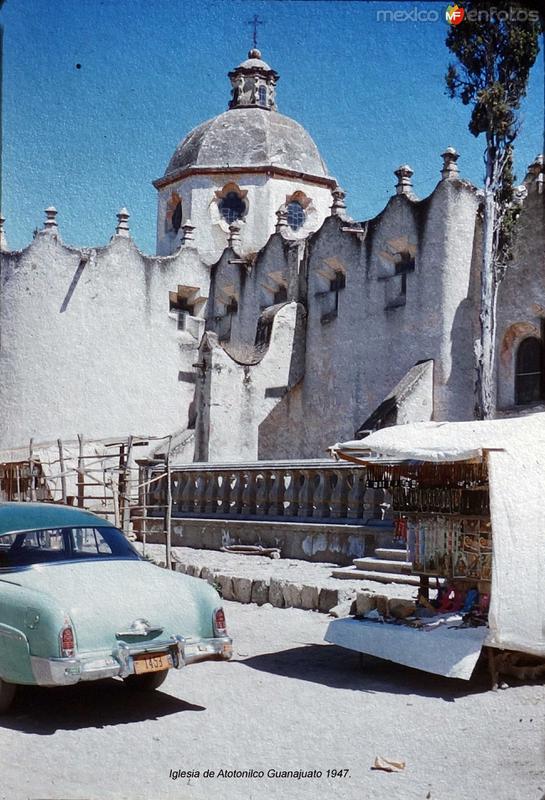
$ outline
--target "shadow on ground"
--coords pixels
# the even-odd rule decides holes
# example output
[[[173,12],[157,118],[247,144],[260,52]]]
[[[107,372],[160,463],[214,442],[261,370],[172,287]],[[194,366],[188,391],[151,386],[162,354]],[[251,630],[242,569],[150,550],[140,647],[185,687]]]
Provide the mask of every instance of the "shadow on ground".
[[[427,673],[387,661],[376,659],[362,665],[360,654],[332,645],[309,644],[297,648],[241,659],[241,663],[250,668],[276,675],[317,683],[334,688],[350,689],[364,692],[415,695],[441,699],[452,702],[458,698],[490,690],[490,680],[485,670],[478,664],[471,681],[447,678]]]
[[[205,711],[205,707],[185,702],[162,691],[140,692],[130,690],[120,681],[111,679],[58,688],[20,686],[15,701],[9,712],[0,717],[0,728],[15,730],[30,734],[51,735],[60,730],[73,730],[104,727],[141,722],[187,711]]]

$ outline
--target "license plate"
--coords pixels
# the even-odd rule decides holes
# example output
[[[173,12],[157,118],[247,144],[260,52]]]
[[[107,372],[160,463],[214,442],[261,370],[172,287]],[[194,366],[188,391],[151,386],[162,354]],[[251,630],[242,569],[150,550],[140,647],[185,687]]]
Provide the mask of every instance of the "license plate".
[[[134,668],[135,674],[139,674],[164,670],[173,667],[173,662],[171,654],[141,654],[133,657]]]

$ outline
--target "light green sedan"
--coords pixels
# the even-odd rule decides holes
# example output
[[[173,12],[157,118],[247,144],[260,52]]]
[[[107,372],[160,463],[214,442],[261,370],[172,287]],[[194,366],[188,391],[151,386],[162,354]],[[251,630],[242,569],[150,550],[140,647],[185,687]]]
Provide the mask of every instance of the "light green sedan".
[[[7,710],[13,699],[18,684],[59,686],[117,676],[134,688],[155,689],[164,681],[170,669],[207,659],[229,659],[232,654],[232,640],[227,634],[225,616],[218,593],[203,580],[162,569],[143,559],[115,526],[89,512],[70,507],[44,503],[0,503],[0,713]]]

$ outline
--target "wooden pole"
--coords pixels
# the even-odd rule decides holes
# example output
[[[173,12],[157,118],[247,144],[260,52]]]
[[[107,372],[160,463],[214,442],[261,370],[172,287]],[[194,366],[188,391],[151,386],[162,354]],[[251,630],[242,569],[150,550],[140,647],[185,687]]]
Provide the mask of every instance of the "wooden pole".
[[[16,484],[17,498],[17,502],[21,502],[21,492],[20,473],[20,469],[18,465],[16,467]]]
[[[130,463],[132,452],[133,436],[128,437],[125,462],[124,467],[124,489],[122,501],[123,501],[123,533],[128,537],[130,533],[130,492],[131,488],[130,471]]]
[[[34,470],[33,449],[33,440],[31,437],[29,445],[29,463],[30,471],[29,494],[29,498],[31,502],[36,502],[36,487]]]
[[[166,568],[170,570],[172,568],[171,557],[171,538],[172,516],[172,493],[171,470],[170,456],[172,437],[169,435],[167,451],[165,462],[166,472],[166,502],[164,523],[166,538]]]
[[[119,500],[118,482],[118,478],[114,478],[113,470],[111,476],[111,481],[112,495],[114,515],[114,523],[117,528],[121,527],[120,515]]]
[[[84,506],[84,472],[83,443],[83,434],[77,434],[79,450],[78,457],[78,470],[77,493],[77,497],[78,507],[83,508]]]
[[[61,438],[57,440],[59,455],[59,459],[61,474],[61,488],[62,500],[63,504],[67,504],[67,491],[65,469],[64,455],[62,442]]]

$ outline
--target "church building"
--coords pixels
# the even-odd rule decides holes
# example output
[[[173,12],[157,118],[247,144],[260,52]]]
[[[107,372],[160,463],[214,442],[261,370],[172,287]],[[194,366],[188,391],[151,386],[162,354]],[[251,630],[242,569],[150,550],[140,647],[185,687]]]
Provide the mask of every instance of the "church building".
[[[458,151],[448,146],[437,160],[438,184],[428,197],[416,198],[412,186],[413,169],[405,164],[396,169],[391,198],[375,218],[357,222],[349,216],[343,191],[328,169],[309,133],[296,121],[282,114],[278,75],[255,48],[228,74],[231,90],[227,110],[188,133],[175,150],[162,177],[157,178],[157,255],[142,254],[131,239],[129,212],[121,208],[113,236],[106,246],[79,248],[62,242],[62,213],[50,206],[42,229],[23,251],[10,251],[0,220],[0,450],[73,437],[80,431],[88,440],[133,434],[156,437],[173,433],[174,461],[224,462],[324,457],[327,446],[385,425],[425,420],[468,420],[475,414],[475,343],[478,339],[482,191],[460,176]],[[517,193],[520,212],[513,263],[500,287],[497,312],[496,412],[499,417],[545,409],[545,176],[543,156],[536,158]]]

